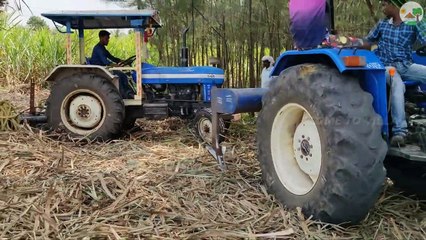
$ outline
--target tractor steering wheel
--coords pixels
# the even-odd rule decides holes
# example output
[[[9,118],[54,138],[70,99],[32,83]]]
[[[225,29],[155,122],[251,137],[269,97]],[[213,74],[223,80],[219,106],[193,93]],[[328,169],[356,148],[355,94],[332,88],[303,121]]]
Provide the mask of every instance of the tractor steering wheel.
[[[424,46],[420,47],[420,48],[416,50],[416,54],[419,56],[424,57],[426,56],[426,46]]]
[[[119,63],[121,66],[131,66],[134,61],[135,61],[136,57],[136,55],[129,57],[128,59],[124,60]]]

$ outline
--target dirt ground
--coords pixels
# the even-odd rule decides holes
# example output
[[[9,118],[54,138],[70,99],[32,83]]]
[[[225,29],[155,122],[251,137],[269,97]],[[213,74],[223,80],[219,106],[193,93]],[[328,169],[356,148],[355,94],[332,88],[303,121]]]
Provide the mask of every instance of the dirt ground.
[[[226,157],[229,169],[226,173],[220,171],[215,161],[195,139],[187,123],[177,118],[159,122],[139,120],[136,131],[126,134],[120,139],[107,143],[86,144],[68,141],[59,141],[57,136],[26,127],[14,132],[0,132],[0,239],[223,239],[381,239],[426,239],[426,203],[415,199],[398,194],[398,190],[390,186],[385,191],[368,217],[360,225],[347,228],[319,223],[304,218],[298,210],[289,211],[279,205],[266,191],[261,181],[261,172],[257,161],[254,140],[255,126],[248,123],[235,123],[227,140],[228,151]],[[0,94],[0,100],[9,99],[21,110],[26,108],[28,100],[25,94],[2,90]],[[47,96],[46,91],[37,95],[37,102]]]

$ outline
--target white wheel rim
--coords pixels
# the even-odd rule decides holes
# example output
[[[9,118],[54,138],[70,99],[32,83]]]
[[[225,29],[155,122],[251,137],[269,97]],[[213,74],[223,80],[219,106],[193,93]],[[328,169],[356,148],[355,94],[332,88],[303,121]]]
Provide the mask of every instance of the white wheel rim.
[[[298,195],[304,195],[311,191],[317,182],[321,167],[322,154],[321,149],[321,141],[317,127],[312,117],[304,107],[298,104],[290,103],[281,108],[275,117],[272,128],[271,135],[271,150],[274,166],[277,174],[282,184],[292,193]]]
[[[207,143],[211,143],[212,141],[212,123],[210,119],[203,117],[198,122],[198,132],[202,140],[206,142]]]
[[[61,106],[61,116],[62,122],[68,130],[76,134],[83,135],[88,135],[98,130],[104,121],[105,117],[104,110],[105,106],[99,95],[89,90],[85,89],[86,90],[80,90],[74,91],[67,95],[64,99]]]

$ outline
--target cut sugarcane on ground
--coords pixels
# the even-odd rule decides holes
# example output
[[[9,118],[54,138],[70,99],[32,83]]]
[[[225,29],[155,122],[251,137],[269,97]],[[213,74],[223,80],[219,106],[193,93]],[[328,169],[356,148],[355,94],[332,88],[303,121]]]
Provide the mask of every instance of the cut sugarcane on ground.
[[[186,123],[178,119],[169,119],[161,122],[139,120],[137,129],[120,139],[107,143],[82,144],[69,141],[56,141],[63,138],[57,133],[46,133],[25,126],[17,131],[0,132],[0,239],[40,239],[44,238],[67,239],[252,239],[260,238],[309,239],[426,239],[426,203],[415,199],[398,194],[398,190],[389,185],[377,203],[376,207],[361,225],[347,228],[322,224],[307,219],[297,210],[289,211],[282,207],[268,194],[262,185],[260,168],[256,158],[255,139],[255,126],[244,118],[242,122],[233,124],[226,144],[228,148],[227,158],[229,170],[223,173],[207,152],[196,140]],[[28,102],[26,94],[2,91],[0,100],[7,98],[12,102],[18,111],[24,109]]]

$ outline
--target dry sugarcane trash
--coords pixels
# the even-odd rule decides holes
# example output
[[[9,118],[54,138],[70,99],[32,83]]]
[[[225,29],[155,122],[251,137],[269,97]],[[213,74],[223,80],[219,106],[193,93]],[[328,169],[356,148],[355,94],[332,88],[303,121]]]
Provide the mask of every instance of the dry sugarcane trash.
[[[18,129],[20,125],[19,126],[19,122],[18,118],[19,114],[17,113],[16,112],[14,107],[9,101],[5,100],[1,101],[0,102],[0,131],[13,131]]]

